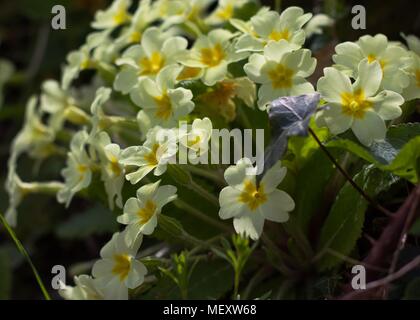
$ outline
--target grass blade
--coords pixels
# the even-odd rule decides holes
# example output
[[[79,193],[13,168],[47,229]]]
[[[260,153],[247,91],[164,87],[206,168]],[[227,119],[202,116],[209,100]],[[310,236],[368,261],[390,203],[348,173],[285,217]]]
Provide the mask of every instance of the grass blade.
[[[9,225],[6,220],[0,212],[0,220],[3,225],[15,244],[20,253],[24,256],[31,268],[38,284],[46,300],[51,300],[51,298],[46,289],[38,272],[29,255],[18,238],[17,237],[13,230]]]

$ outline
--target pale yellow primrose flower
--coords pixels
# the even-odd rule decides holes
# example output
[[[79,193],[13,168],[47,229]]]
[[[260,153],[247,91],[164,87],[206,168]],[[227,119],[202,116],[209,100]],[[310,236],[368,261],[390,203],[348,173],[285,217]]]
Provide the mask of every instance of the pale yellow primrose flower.
[[[385,121],[394,119],[400,116],[402,112],[400,107],[404,102],[402,96],[395,92],[386,90],[379,91],[382,78],[381,65],[377,62],[369,62],[366,60],[360,63],[357,80],[352,84],[349,77],[335,68],[325,68],[324,71],[325,76],[319,79],[318,84],[318,90],[324,100],[328,102],[328,107],[317,114],[317,123],[320,125],[326,125],[333,134],[339,134],[351,128],[353,132],[362,144],[369,146],[375,141],[380,141],[384,139],[386,135],[386,130]]]
[[[159,16],[163,20],[161,28],[166,29],[174,25],[185,23],[188,26],[196,30],[197,27],[193,24],[202,23],[204,14],[208,8],[215,0],[161,0],[155,2],[153,7],[155,14]]]
[[[336,53],[333,57],[334,62],[338,65],[336,67],[355,79],[357,78],[359,65],[361,61],[366,60],[370,63],[377,61],[380,65],[383,72],[383,76],[380,88],[386,90],[391,90],[400,93],[408,86],[409,82],[408,76],[404,70],[409,62],[407,51],[403,47],[389,43],[387,37],[381,33],[374,36],[367,35],[360,37],[357,42],[345,42],[337,45],[335,49]]]
[[[119,46],[124,46],[130,44],[136,43],[140,43],[143,35],[144,30],[153,22],[157,20],[158,16],[152,9],[151,0],[141,0],[139,5],[133,16],[129,25],[122,30],[119,36],[116,40]]]
[[[181,145],[185,147],[184,151],[187,152],[188,150],[188,158],[192,165],[198,158],[207,153],[209,146],[209,142],[211,138],[213,128],[211,120],[206,117],[202,119],[195,119],[192,124],[188,126],[190,129],[185,132],[180,133],[179,141]]]
[[[66,56],[67,63],[62,73],[61,84],[63,89],[66,90],[68,89],[72,81],[78,77],[81,71],[88,69],[91,69],[95,67],[95,62],[92,56],[92,51],[99,47],[104,45],[104,42],[110,42],[109,38],[110,30],[103,30],[105,31],[93,32],[87,36],[86,43],[77,50],[71,52]]]
[[[232,18],[234,17],[235,9],[239,8],[246,4],[246,3],[250,1],[251,0],[220,0],[218,1],[218,5],[216,8],[209,16],[205,21],[210,24],[214,25],[215,24],[220,24],[224,23],[228,21]]]
[[[289,212],[294,209],[295,204],[292,198],[285,192],[277,189],[277,187],[286,175],[286,168],[281,166],[280,162],[268,170],[257,186],[255,175],[247,175],[247,169],[253,167],[248,159],[244,158],[237,162],[237,164],[228,168],[225,172],[224,176],[229,186],[222,189],[219,196],[220,208],[219,215],[221,219],[228,219],[233,218],[233,223],[235,230],[238,234],[244,234],[254,240],[257,240],[262,234],[264,223],[266,219],[276,222],[286,222],[289,217]]]
[[[61,290],[60,288],[58,292],[61,297],[67,300],[104,300],[103,294],[96,288],[95,278],[94,280],[91,276],[85,275],[80,275],[74,277],[75,286],[64,286]]]
[[[51,154],[53,146],[52,144],[55,137],[55,133],[53,129],[42,122],[42,118],[43,114],[37,105],[38,99],[33,96],[28,101],[26,107],[24,123],[23,127],[14,139],[12,143],[11,154],[11,158],[17,159],[18,156],[24,152],[28,152],[32,156],[36,158],[43,158]]]
[[[418,99],[420,98],[420,55],[418,55],[412,52],[412,62],[408,70],[409,72],[409,80],[410,80],[409,84],[404,90],[402,94],[407,101],[411,100]]]
[[[42,93],[40,99],[40,110],[50,115],[48,119],[48,127],[52,129],[55,132],[60,131],[63,127],[65,121],[67,120],[77,125],[87,124],[89,121],[87,114],[76,105],[76,101],[67,91],[63,90],[59,83],[54,80],[48,80],[43,82],[42,87]]]
[[[247,107],[254,108],[254,104],[256,99],[256,84],[247,77],[238,77],[240,78],[226,79],[219,82],[209,91],[203,94],[198,97],[199,103],[205,105],[210,111],[222,116],[229,122],[234,121],[236,117],[237,99],[241,100]]]
[[[159,176],[163,174],[166,171],[168,162],[177,154],[177,135],[176,130],[166,129],[157,126],[149,130],[145,143],[141,146],[132,146],[124,149],[121,155],[120,163],[126,166],[132,166],[139,167],[139,169],[126,175],[126,179],[135,184],[142,180],[149,172],[154,171],[154,175]]]
[[[320,34],[324,33],[322,28],[332,26],[334,23],[334,19],[325,14],[317,14],[312,17],[304,27],[304,29],[307,38],[315,34]]]
[[[290,45],[296,49],[300,48],[303,44],[305,40],[305,33],[302,28],[305,23],[309,21],[312,16],[311,13],[304,14],[303,8],[295,7],[289,7],[280,14],[274,11],[269,11],[261,10],[254,16],[250,20],[249,32],[239,37],[236,47],[237,51],[263,51],[266,44],[270,41],[277,41],[284,40],[290,43]],[[232,19],[231,23],[240,30],[243,29],[242,24],[239,20]]]
[[[152,27],[147,29],[144,33],[141,41],[141,45],[134,45],[128,48],[123,54],[121,58],[116,61],[118,65],[122,66],[122,70],[117,75],[114,84],[114,89],[125,94],[129,93],[135,86],[140,78],[145,77],[155,78],[164,67],[177,62],[181,56],[186,54],[186,50],[188,43],[186,39],[178,36],[172,37],[168,34],[161,31],[157,27]]]
[[[120,233],[115,233],[110,241],[101,249],[100,254],[102,259],[97,261],[94,265],[92,270],[92,274],[95,278],[97,288],[102,292],[106,300],[128,300],[128,289],[135,289],[143,283],[147,270],[143,263],[137,260],[136,256],[142,241],[142,236],[139,236],[134,242],[128,243],[125,231]]]
[[[95,20],[92,24],[92,27],[96,29],[109,29],[117,27],[130,21],[131,17],[128,10],[131,5],[131,0],[115,0],[109,8],[105,10],[101,10],[97,12],[95,16]]]
[[[96,137],[93,144],[99,155],[101,171],[101,178],[104,182],[105,190],[108,196],[108,202],[111,209],[111,211],[114,207],[115,202],[119,208],[122,208],[122,190],[125,179],[125,171],[124,166],[119,163],[121,152],[119,145],[111,142],[109,135],[105,132],[100,132]]]
[[[112,91],[110,88],[101,87],[96,90],[95,97],[90,107],[90,109],[92,116],[91,120],[92,128],[90,134],[90,139],[92,139],[98,132],[106,128],[105,114],[103,110],[104,105],[110,98]]]
[[[176,80],[182,69],[180,65],[171,65],[164,68],[158,75],[155,80],[148,78],[143,78],[131,93],[130,96],[133,102],[142,108],[137,117],[138,123],[144,135],[148,129],[157,125],[167,128],[172,127],[177,124],[178,119],[185,116],[191,112],[194,108],[193,96],[191,90],[185,89],[181,87],[175,88]]]
[[[179,62],[189,67],[202,69],[203,71],[201,79],[205,85],[212,86],[217,82],[223,80],[226,76],[228,71],[227,68],[229,64],[244,59],[247,55],[247,53],[237,53],[231,40],[234,35],[229,31],[221,29],[215,29],[208,33],[208,35],[201,35],[194,44],[188,55],[181,59]]]
[[[156,227],[158,222],[158,217],[163,207],[164,206],[177,198],[176,192],[177,188],[171,185],[160,186],[160,179],[159,181],[151,184],[144,185],[137,190],[136,196],[128,199],[124,206],[124,213],[117,218],[117,221],[122,224],[127,225],[126,232],[128,241],[134,241],[140,233],[144,235],[151,235]]]
[[[410,36],[405,36],[408,46],[410,50],[409,54],[411,58],[411,62],[407,70],[409,76],[410,82],[408,86],[404,90],[402,94],[407,101],[420,98],[420,39],[413,35],[408,35]]]
[[[57,199],[59,203],[65,203],[66,207],[68,207],[74,195],[78,192],[90,185],[92,177],[92,170],[91,168],[92,162],[86,150],[86,147],[89,136],[85,130],[78,132],[74,135],[70,144],[70,150],[67,157],[67,167],[61,171],[65,181],[65,185],[57,194]]]
[[[250,79],[255,82],[261,84],[258,93],[258,105],[260,109],[264,110],[271,101],[279,97],[286,96],[293,96],[310,93],[314,92],[314,88],[305,78],[309,76],[314,72],[316,65],[316,59],[311,56],[311,51],[307,49],[302,49],[296,50],[285,40],[281,40],[277,42],[270,42],[264,49],[264,54],[253,54],[249,57],[249,61],[244,67],[244,69]]]
[[[406,35],[408,36],[403,35],[403,36],[407,43],[410,50],[418,55],[420,55],[420,39],[414,35]]]
[[[66,90],[68,89],[72,81],[79,76],[80,71],[90,68],[90,49],[83,45],[79,50],[70,52],[66,57],[67,63],[62,73],[62,81],[61,81],[63,89]]]
[[[16,208],[20,203],[23,196],[24,185],[16,174],[17,162],[21,154],[26,152],[32,157],[38,159],[43,159],[52,154],[55,148],[54,144],[55,132],[49,127],[42,123],[42,118],[43,114],[37,106],[38,99],[33,96],[29,100],[26,106],[24,125],[20,131],[13,140],[8,161],[8,173],[6,181],[5,188],[9,195],[9,207],[6,213],[6,217],[11,225],[16,224]]]
[[[17,225],[17,208],[20,204],[25,195],[25,191],[24,182],[22,182],[18,175],[14,172],[9,171],[6,183],[5,188],[9,196],[9,200],[8,209],[6,210],[5,217],[8,223],[13,227]]]
[[[9,169],[8,175],[6,181],[5,188],[9,196],[9,200],[8,207],[5,214],[5,218],[9,224],[14,228],[17,224],[17,208],[20,204],[24,197],[30,194],[35,193],[46,193],[50,194],[54,193],[63,187],[62,183],[53,181],[49,182],[23,182],[16,173],[15,167]]]

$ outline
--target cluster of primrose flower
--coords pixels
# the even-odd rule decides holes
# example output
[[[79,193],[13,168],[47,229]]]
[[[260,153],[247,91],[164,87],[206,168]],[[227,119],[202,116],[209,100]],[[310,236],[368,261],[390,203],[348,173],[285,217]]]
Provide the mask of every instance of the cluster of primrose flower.
[[[40,98],[32,97],[28,103],[24,126],[13,142],[9,163],[9,171],[6,186],[11,199],[6,219],[14,226],[17,221],[16,208],[26,195],[32,193],[56,194],[58,201],[68,206],[74,195],[88,189],[97,173],[103,183],[110,207],[123,209],[116,221],[125,226],[124,231],[115,234],[100,252],[101,259],[93,265],[92,276],[84,275],[75,278],[75,287],[64,287],[60,292],[65,299],[128,299],[128,290],[141,286],[148,271],[136,257],[144,235],[152,235],[158,223],[158,217],[165,205],[177,198],[176,186],[147,182],[151,173],[157,177],[166,173],[168,160],[178,152],[171,140],[179,139],[176,128],[180,120],[189,120],[193,126],[187,134],[186,147],[200,155],[207,147],[213,124],[210,116],[216,114],[228,124],[235,119],[238,108],[258,108],[265,113],[273,99],[283,96],[293,96],[315,92],[314,86],[306,79],[315,71],[316,60],[308,49],[302,48],[306,38],[332,22],[327,16],[306,14],[299,7],[289,7],[280,14],[263,7],[247,21],[236,19],[235,12],[251,0],[220,0],[212,11],[213,0],[141,0],[135,9],[131,0],[115,0],[107,10],[98,12],[92,25],[96,31],[88,36],[85,45],[68,55],[60,83],[50,80],[43,83]],[[359,41],[339,44],[333,58],[336,65],[324,70],[324,75],[318,82],[317,88],[326,104],[316,116],[317,124],[330,128],[331,134],[339,134],[351,128],[362,144],[368,145],[386,136],[386,121],[400,117],[403,102],[420,97],[420,40],[413,36],[407,36],[408,50],[402,43],[390,43],[384,35],[362,36]],[[244,158],[226,170],[224,176],[228,186],[221,191],[219,197],[221,219],[233,218],[235,231],[257,240],[262,232],[265,219],[284,223],[288,218],[288,213],[294,209],[294,200],[285,192],[276,188],[287,173],[279,162],[267,172],[257,185],[256,177],[245,174],[251,162]],[[65,182],[23,182],[18,175],[17,162],[22,153],[40,161],[53,156],[66,156],[67,164],[62,173]],[[122,189],[127,180],[134,185],[140,184],[136,195],[123,202]],[[74,86],[83,70],[93,70],[90,85]],[[231,67],[235,63],[243,72],[236,77]],[[163,131],[168,138],[163,140],[158,137]]]

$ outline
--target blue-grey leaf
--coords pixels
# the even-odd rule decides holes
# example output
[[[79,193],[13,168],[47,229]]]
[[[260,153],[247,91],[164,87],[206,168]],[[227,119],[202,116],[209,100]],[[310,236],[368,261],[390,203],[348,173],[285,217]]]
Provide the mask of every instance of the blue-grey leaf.
[[[272,102],[268,110],[270,124],[272,131],[271,141],[264,154],[264,169],[262,173],[259,177],[262,177],[266,171],[270,169],[284,154],[286,152],[288,137],[293,136],[307,136],[310,118],[316,110],[321,96],[317,93],[303,95],[278,98]]]

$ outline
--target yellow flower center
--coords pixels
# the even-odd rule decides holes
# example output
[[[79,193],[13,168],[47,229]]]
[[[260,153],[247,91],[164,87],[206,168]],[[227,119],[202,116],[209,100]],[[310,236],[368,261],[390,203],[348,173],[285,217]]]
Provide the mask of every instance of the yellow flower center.
[[[87,69],[89,68],[91,64],[89,59],[84,59],[80,64],[80,69],[83,70]]]
[[[222,47],[220,43],[218,43],[212,48],[202,48],[201,51],[201,62],[206,65],[210,67],[216,66],[220,64],[221,61],[225,58],[225,54]]]
[[[199,19],[199,15],[200,11],[198,6],[194,4],[190,10],[189,14],[187,16],[187,20],[192,21],[197,21]]]
[[[144,160],[146,161],[149,166],[154,166],[158,165],[159,162],[157,158],[157,153],[160,147],[160,145],[158,144],[154,144],[150,153],[149,153],[144,156]]]
[[[294,71],[279,63],[276,67],[268,72],[268,75],[272,82],[272,87],[275,89],[285,88],[289,88],[292,87],[292,78],[294,74]]]
[[[249,207],[251,211],[254,211],[262,204],[267,201],[267,196],[264,191],[264,187],[261,183],[257,189],[257,187],[254,183],[250,181],[246,181],[244,184],[244,188],[242,192],[239,197],[239,201],[244,203]]]
[[[372,102],[366,100],[364,93],[362,89],[358,89],[353,93],[347,92],[341,93],[342,107],[342,112],[348,116],[352,116],[359,119],[363,118],[366,110],[372,107]]]
[[[170,100],[167,94],[163,94],[163,95],[158,97],[154,97],[154,100],[157,106],[155,114],[156,117],[163,120],[167,120],[171,117],[172,113],[172,105]]]
[[[114,266],[112,270],[112,274],[119,276],[120,281],[124,281],[127,277],[131,267],[131,259],[129,255],[125,254],[114,255]]]
[[[205,101],[219,107],[225,107],[229,102],[236,94],[237,85],[235,82],[231,81],[221,81],[214,91],[209,92],[203,96],[205,96]]]
[[[126,11],[125,8],[121,8],[114,14],[113,18],[113,22],[114,20],[115,25],[120,25],[124,23],[129,20],[129,16]]]
[[[278,41],[282,39],[287,40],[289,40],[290,34],[288,29],[286,27],[286,29],[279,31],[273,30],[268,37],[271,40]]]
[[[139,64],[142,68],[143,69],[140,74],[143,75],[154,75],[156,74],[163,68],[165,61],[164,57],[158,52],[153,52],[151,56],[149,57],[144,57],[140,59]]]
[[[189,67],[184,67],[180,74],[178,76],[176,80],[180,81],[193,78],[198,76],[201,70],[201,68]]]
[[[83,164],[79,164],[77,167],[77,170],[79,174],[78,181],[80,182],[84,179],[85,175],[88,170],[88,166],[87,166]]]
[[[131,43],[135,43],[140,42],[142,36],[141,32],[137,31],[133,31],[130,35],[130,41]]]
[[[112,173],[116,176],[120,176],[122,171],[117,158],[113,157],[110,161],[109,166],[111,170]]]
[[[145,205],[145,206],[138,211],[137,214],[139,218],[139,223],[143,225],[143,224],[147,223],[154,214],[156,210],[157,206],[156,205],[153,201],[149,200],[148,199]]]
[[[417,87],[419,87],[420,89],[420,69],[418,69],[418,71],[417,69],[415,73],[416,75],[416,83]]]
[[[369,54],[367,58],[369,63],[371,63],[375,61],[378,61],[381,67],[381,68],[383,72],[384,66],[385,68],[386,63],[384,59],[380,59],[378,60],[376,56],[377,55],[371,54]]]
[[[209,109],[209,111],[217,113],[218,115],[222,115],[227,121],[233,121],[236,116],[236,107],[235,103],[233,99],[237,94],[238,84],[233,81],[225,81],[220,82],[214,89],[199,96],[199,100],[206,105]]]
[[[217,16],[218,17],[223,20],[228,20],[232,18],[234,10],[234,6],[232,4],[228,4],[223,8],[218,9],[216,14]]]
[[[47,133],[47,131],[45,127],[38,123],[36,125],[32,126],[32,134],[35,139],[42,139]]]
[[[193,136],[189,136],[187,144],[189,148],[196,147],[201,141],[201,137],[199,135],[195,135]]]
[[[79,164],[77,168],[78,172],[82,175],[88,170],[88,166],[87,166],[83,164]]]

